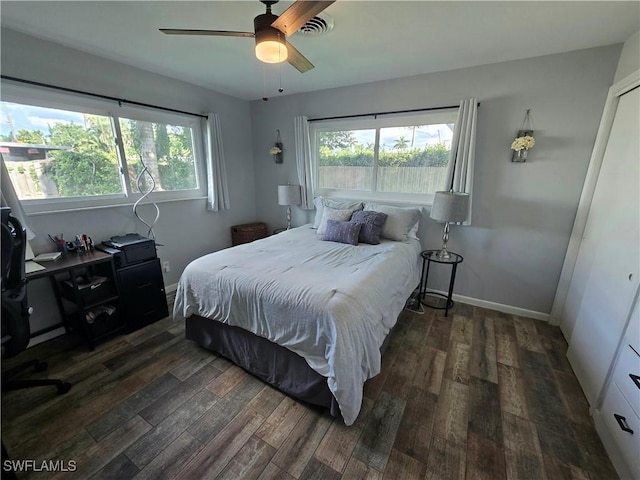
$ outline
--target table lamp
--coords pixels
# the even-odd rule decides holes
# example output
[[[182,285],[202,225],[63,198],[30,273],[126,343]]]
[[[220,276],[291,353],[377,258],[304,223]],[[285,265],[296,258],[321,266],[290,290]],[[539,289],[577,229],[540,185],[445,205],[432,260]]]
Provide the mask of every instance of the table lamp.
[[[301,202],[301,189],[299,185],[279,185],[278,188],[278,204],[283,206],[287,206],[287,230],[291,228],[291,205],[299,205]]]
[[[430,217],[439,222],[444,222],[443,243],[442,249],[436,255],[439,260],[447,260],[451,257],[447,249],[447,244],[449,236],[449,223],[463,222],[467,220],[469,208],[469,194],[457,192],[452,191],[440,191],[436,192],[431,210]]]

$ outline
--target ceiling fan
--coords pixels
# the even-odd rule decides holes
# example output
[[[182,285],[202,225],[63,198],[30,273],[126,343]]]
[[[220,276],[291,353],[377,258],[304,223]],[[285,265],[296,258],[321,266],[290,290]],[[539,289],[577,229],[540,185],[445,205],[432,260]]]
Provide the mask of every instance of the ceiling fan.
[[[255,52],[258,59],[266,63],[278,63],[286,61],[302,73],[306,72],[314,68],[313,64],[284,38],[289,37],[308,21],[332,4],[335,0],[327,1],[297,0],[284,12],[279,16],[272,13],[270,8],[279,0],[260,0],[266,7],[266,13],[254,17],[254,32],[246,32],[215,30],[173,29],[158,29],[164,33],[170,35],[192,35],[229,36],[255,38]]]

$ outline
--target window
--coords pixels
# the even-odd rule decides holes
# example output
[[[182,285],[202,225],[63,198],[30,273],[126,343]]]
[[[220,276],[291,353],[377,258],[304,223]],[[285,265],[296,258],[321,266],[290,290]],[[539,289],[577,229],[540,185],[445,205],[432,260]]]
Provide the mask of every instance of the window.
[[[152,186],[148,175],[140,175],[144,164],[156,183],[150,198],[156,201],[204,196],[202,151],[199,119],[189,116],[129,107],[118,107],[63,94],[57,94],[12,86],[7,94],[4,84],[0,105],[0,151],[17,194],[28,213],[131,203]]]
[[[415,114],[376,119],[357,119],[311,123],[311,132],[314,152],[315,193],[321,195],[403,201],[429,202],[436,191],[446,189],[446,174],[457,109],[449,111]]]
[[[145,165],[156,182],[156,189],[162,191],[170,191],[196,189],[198,187],[196,174],[192,135],[191,129],[176,125],[141,121],[120,118],[120,128],[126,157],[135,160],[129,162],[129,178],[132,189],[136,188],[138,177],[143,168],[141,158],[146,159]],[[144,175],[140,181],[146,181]]]

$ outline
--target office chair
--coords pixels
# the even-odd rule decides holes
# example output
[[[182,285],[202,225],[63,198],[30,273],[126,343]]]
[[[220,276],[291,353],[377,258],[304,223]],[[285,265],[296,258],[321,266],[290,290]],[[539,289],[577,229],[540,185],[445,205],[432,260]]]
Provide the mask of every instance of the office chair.
[[[33,309],[28,306],[25,267],[26,232],[22,225],[10,212],[10,207],[1,207],[1,299],[1,346],[2,358],[8,358],[13,357],[27,348],[30,338],[29,317]],[[57,379],[36,379],[20,380],[13,378],[18,374],[27,369],[32,367],[38,372],[44,371],[47,367],[47,363],[34,359],[2,373],[2,392],[33,387],[52,385],[57,387],[59,394],[67,393],[72,385]]]

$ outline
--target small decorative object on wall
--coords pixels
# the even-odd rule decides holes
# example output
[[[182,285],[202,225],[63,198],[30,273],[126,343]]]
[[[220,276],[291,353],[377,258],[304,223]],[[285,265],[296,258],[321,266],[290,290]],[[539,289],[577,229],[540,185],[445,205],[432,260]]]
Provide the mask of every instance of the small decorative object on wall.
[[[276,141],[274,145],[270,150],[270,154],[272,155],[275,162],[275,163],[280,164],[283,162],[282,154],[282,150],[283,146],[281,141],[280,132],[281,131],[277,130],[277,136]]]
[[[516,137],[512,143],[511,148],[513,152],[511,161],[521,163],[526,162],[528,156],[528,152],[535,144],[535,139],[533,136],[533,132],[530,119],[530,109],[527,108],[523,124],[522,129],[518,131]]]

